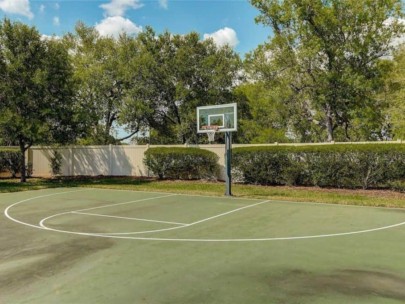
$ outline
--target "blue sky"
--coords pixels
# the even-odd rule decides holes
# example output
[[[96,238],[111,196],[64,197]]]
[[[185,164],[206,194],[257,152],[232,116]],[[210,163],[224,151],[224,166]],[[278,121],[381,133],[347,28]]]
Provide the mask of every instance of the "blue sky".
[[[7,17],[36,27],[43,35],[55,35],[59,36],[74,30],[75,23],[82,21],[88,25],[95,26],[104,35],[118,35],[119,31],[124,31],[135,34],[147,26],[151,26],[159,33],[168,30],[172,33],[183,34],[193,31],[199,32],[202,39],[211,37],[219,44],[229,43],[241,55],[256,48],[258,44],[263,43],[271,33],[269,28],[254,23],[254,19],[258,12],[247,0],[108,0],[64,0],[54,1],[32,0],[0,0],[0,18]]]

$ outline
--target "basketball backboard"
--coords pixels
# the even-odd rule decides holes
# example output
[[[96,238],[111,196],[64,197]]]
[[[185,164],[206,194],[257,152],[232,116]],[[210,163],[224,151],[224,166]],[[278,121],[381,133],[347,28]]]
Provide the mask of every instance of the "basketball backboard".
[[[211,130],[216,129],[216,132],[228,132],[237,131],[237,103],[232,103],[230,104],[216,105],[197,107],[197,133],[209,133]]]

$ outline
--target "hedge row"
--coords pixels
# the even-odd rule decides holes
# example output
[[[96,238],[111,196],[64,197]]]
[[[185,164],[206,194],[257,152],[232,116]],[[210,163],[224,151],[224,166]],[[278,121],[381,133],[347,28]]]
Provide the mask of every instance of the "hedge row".
[[[21,164],[20,159],[21,161],[21,155],[19,151],[20,150],[9,148],[1,148],[0,151],[0,172],[9,172],[14,178],[19,171],[20,173]]]
[[[174,179],[216,179],[219,171],[218,161],[218,157],[214,152],[196,148],[168,148],[160,147],[158,148],[149,148],[145,153],[144,163],[150,171],[161,179],[165,178]]]
[[[233,170],[240,180],[246,183],[269,185],[301,185],[355,188],[386,187],[393,181],[405,179],[405,145],[395,144],[373,144],[355,145],[338,144],[334,145],[310,146],[293,146],[247,147],[233,149]]]

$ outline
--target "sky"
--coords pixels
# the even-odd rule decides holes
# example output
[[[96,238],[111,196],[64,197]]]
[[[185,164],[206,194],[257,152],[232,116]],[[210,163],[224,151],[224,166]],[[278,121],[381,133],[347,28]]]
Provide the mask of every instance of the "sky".
[[[59,36],[74,31],[75,24],[80,20],[89,26],[94,26],[102,35],[117,36],[123,31],[135,35],[141,31],[147,26],[151,26],[158,34],[167,30],[174,34],[184,34],[194,31],[200,34],[201,39],[212,37],[218,45],[228,44],[243,57],[248,52],[253,50],[260,44],[266,41],[271,33],[270,28],[255,23],[254,19],[258,14],[258,10],[251,5],[247,0],[55,0],[51,1],[41,0],[0,0],[0,18],[8,17],[36,27],[41,34],[49,36],[54,35]]]

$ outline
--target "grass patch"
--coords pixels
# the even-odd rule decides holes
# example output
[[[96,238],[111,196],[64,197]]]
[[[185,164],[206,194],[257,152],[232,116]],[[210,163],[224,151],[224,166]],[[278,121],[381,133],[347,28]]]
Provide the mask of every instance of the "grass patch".
[[[86,187],[131,190],[161,192],[166,192],[220,196],[224,195],[225,189],[224,183],[220,182],[188,181],[178,181],[166,180],[160,181],[152,179],[124,177],[101,177],[97,178],[48,179],[30,178],[27,183],[21,183],[16,179],[0,179],[0,192],[12,192],[50,188],[71,187]],[[311,187],[266,186],[247,185],[236,184],[232,187],[234,196],[240,197],[305,202],[314,202],[336,204],[388,207],[396,207],[405,208],[405,194],[387,190],[362,190],[330,189]]]

